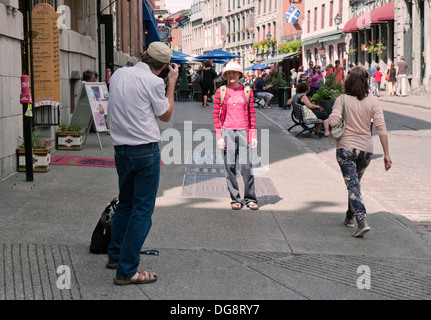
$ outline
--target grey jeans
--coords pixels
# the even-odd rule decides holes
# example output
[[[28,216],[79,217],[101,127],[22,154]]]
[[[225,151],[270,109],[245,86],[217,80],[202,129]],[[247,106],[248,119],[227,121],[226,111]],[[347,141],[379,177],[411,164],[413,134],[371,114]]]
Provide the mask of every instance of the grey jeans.
[[[236,174],[238,164],[244,183],[244,199],[247,206],[251,202],[257,202],[255,191],[255,180],[252,171],[250,146],[248,143],[247,134],[246,130],[239,130],[223,129],[222,133],[226,146],[224,153],[224,162],[228,189],[233,203],[238,202],[242,203]]]

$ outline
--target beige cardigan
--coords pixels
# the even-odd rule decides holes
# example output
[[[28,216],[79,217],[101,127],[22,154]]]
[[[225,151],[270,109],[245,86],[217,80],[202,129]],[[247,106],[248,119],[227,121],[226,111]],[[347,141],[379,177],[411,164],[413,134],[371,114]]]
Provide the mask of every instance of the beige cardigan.
[[[371,120],[373,120],[374,127],[378,135],[387,135],[387,131],[382,108],[376,97],[370,95],[359,101],[356,97],[344,94],[346,114],[346,123],[345,132],[342,138],[337,143],[337,149],[344,148],[355,148],[367,152],[373,152],[373,141],[370,129]],[[329,124],[331,127],[337,125],[341,120],[342,104],[341,97],[338,97],[334,104],[333,110],[329,117]]]

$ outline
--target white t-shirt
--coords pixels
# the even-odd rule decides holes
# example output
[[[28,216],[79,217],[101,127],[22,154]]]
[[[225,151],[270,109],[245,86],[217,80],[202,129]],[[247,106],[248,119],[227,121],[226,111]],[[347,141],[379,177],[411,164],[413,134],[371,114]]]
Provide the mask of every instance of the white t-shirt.
[[[121,145],[138,145],[161,141],[161,137],[159,127],[157,121],[157,117],[163,115],[169,109],[169,103],[165,93],[165,87],[164,80],[153,74],[147,64],[140,62],[133,67],[118,69],[112,76],[110,80],[110,87],[108,107],[108,120],[110,133],[114,146]]]

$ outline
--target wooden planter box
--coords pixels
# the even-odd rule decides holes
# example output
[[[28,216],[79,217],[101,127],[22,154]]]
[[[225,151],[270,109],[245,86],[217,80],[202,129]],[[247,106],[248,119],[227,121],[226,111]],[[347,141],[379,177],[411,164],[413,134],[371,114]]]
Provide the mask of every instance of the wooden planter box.
[[[51,170],[50,161],[51,163],[51,155],[52,147],[45,149],[33,149],[33,172],[47,172]],[[17,157],[17,172],[26,172],[26,164],[25,149],[18,148],[16,149]]]
[[[56,148],[59,150],[80,150],[83,148],[84,138],[84,130],[83,130],[79,132],[73,131],[57,131],[56,140]]]

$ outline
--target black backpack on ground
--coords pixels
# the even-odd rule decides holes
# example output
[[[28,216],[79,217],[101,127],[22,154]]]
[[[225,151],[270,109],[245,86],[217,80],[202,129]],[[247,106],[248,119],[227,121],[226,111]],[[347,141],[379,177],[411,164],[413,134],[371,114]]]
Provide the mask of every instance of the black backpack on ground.
[[[111,236],[111,230],[112,220],[116,206],[118,203],[118,199],[114,198],[108,205],[103,212],[101,218],[100,218],[92,235],[90,247],[90,252],[96,254],[106,254],[110,242]]]

